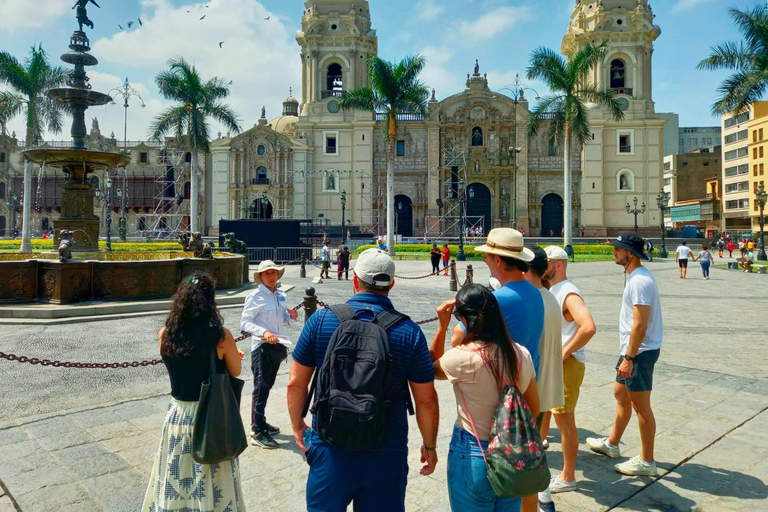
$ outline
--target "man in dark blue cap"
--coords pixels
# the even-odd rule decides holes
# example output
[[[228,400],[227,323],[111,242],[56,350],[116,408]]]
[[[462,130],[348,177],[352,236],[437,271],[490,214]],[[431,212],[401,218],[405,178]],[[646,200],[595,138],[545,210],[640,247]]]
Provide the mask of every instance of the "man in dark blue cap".
[[[652,274],[642,265],[641,260],[647,260],[644,241],[636,233],[628,232],[620,235],[611,243],[616,264],[622,265],[628,275],[623,295],[619,324],[620,344],[621,355],[616,366],[617,374],[614,389],[617,405],[613,427],[609,437],[587,438],[587,443],[593,451],[615,458],[620,458],[619,442],[631,418],[633,408],[637,412],[641,443],[641,454],[615,466],[616,471],[623,474],[652,476],[658,474],[654,458],[654,443],[656,424],[650,401],[654,366],[659,357],[663,334],[663,325],[658,286]]]

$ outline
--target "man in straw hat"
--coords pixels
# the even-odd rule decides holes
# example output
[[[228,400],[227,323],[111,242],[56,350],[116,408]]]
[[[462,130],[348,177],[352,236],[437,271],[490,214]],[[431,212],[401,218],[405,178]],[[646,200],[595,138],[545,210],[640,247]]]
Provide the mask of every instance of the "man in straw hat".
[[[286,294],[277,288],[278,281],[286,270],[269,259],[260,263],[253,280],[258,287],[246,298],[240,324],[241,330],[252,334],[251,365],[254,381],[252,397],[252,426],[251,444],[268,449],[278,448],[278,443],[271,437],[281,432],[278,428],[266,422],[265,409],[271,388],[274,384],[280,364],[287,356],[287,347],[279,342],[278,335],[284,334],[283,326],[298,318],[298,312],[287,307]]]
[[[662,313],[657,282],[649,271],[640,262],[648,259],[644,251],[644,241],[633,232],[623,233],[612,242],[615,262],[623,267],[628,275],[623,294],[619,323],[620,347],[620,356],[616,367],[617,373],[614,389],[617,406],[612,431],[608,437],[587,438],[587,443],[593,451],[615,458],[620,458],[619,442],[631,418],[633,409],[637,412],[641,443],[641,454],[614,466],[620,474],[656,476],[657,470],[654,458],[654,443],[656,424],[650,401],[654,366],[659,357],[663,334]]]
[[[525,274],[529,269],[528,263],[534,260],[535,254],[528,248],[524,247],[524,237],[519,231],[509,228],[495,228],[488,233],[486,244],[475,248],[475,251],[483,253],[483,260],[489,268],[492,277],[497,279],[502,286],[493,292],[499,304],[509,335],[513,341],[525,347],[531,354],[535,368],[537,381],[539,380],[540,344],[543,332],[545,312],[543,298],[538,289],[525,278]],[[522,512],[534,512],[537,507],[537,493],[523,498]]]

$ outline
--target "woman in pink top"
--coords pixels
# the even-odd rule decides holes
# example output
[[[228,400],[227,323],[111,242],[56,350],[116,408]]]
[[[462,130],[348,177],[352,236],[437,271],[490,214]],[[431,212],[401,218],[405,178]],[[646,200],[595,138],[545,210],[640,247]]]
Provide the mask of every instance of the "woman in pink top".
[[[437,380],[447,380],[453,384],[458,416],[455,424],[448,457],[448,491],[452,511],[466,512],[520,512],[520,498],[497,498],[487,477],[485,462],[478,443],[479,438],[483,451],[487,451],[493,418],[504,381],[516,383],[525,398],[534,417],[539,415],[539,401],[532,358],[526,349],[511,341],[497,299],[485,287],[474,284],[461,289],[454,300],[446,301],[437,308],[439,325],[430,350]],[[452,312],[466,328],[466,335],[453,336],[451,349],[445,353],[445,339]]]

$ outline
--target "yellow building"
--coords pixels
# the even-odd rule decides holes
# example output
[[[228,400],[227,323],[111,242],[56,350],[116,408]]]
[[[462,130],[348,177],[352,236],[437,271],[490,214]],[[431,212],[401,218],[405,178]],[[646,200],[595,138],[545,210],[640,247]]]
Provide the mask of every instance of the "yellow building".
[[[761,184],[765,185],[766,177],[766,168],[768,168],[768,102],[757,102],[754,110],[755,116],[749,123],[749,155],[750,161],[749,184],[749,215],[751,219],[751,230],[755,233],[760,232],[759,220],[760,212],[756,200],[758,188]]]

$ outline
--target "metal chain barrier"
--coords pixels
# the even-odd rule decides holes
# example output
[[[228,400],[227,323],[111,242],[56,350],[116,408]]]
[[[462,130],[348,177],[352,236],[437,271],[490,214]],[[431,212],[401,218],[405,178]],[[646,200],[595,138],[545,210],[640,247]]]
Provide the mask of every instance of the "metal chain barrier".
[[[144,367],[158,365],[163,363],[162,359],[127,362],[98,363],[59,361],[55,360],[41,359],[33,357],[19,356],[15,354],[0,351],[0,359],[4,359],[21,363],[27,363],[35,365],[84,369],[118,369]],[[431,318],[415,322],[417,325],[421,325],[437,321],[438,316]],[[252,333],[247,333],[239,337],[235,338],[235,342],[239,342],[251,337]],[[323,308],[330,308],[328,304],[318,300],[317,305]],[[303,301],[294,308],[295,311],[304,306],[306,301]]]
[[[439,275],[439,272],[434,272],[423,276],[413,277],[407,276],[403,276],[395,275],[394,277],[398,279],[410,280],[414,280],[427,278],[435,275]]]

